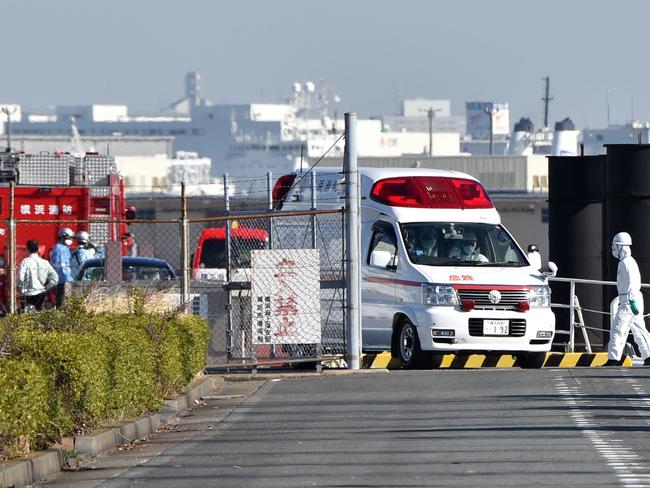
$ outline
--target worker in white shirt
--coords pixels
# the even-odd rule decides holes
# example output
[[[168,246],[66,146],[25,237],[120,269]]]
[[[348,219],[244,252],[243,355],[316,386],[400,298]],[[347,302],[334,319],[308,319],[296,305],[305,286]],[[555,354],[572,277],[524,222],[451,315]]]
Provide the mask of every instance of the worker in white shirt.
[[[28,257],[22,260],[19,271],[17,284],[20,295],[21,308],[23,311],[29,308],[41,311],[47,292],[58,284],[58,275],[50,263],[46,260],[40,257],[38,253],[39,247],[38,241],[34,240],[29,240],[26,246],[29,253]]]

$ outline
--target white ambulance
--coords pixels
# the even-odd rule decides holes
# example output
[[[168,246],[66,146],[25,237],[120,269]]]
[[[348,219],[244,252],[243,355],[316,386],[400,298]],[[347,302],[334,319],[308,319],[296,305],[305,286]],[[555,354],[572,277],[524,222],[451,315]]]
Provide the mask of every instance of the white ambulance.
[[[555,319],[550,307],[551,294],[546,277],[554,275],[557,269],[552,262],[543,273],[533,258],[529,258],[502,224],[498,213],[483,186],[472,176],[455,171],[393,168],[388,169],[360,168],[361,217],[362,343],[364,351],[391,351],[405,368],[430,366],[440,360],[443,354],[458,352],[506,352],[515,355],[523,367],[541,367],[555,335]],[[276,184],[276,208],[292,209],[303,208],[310,199],[311,190],[308,177],[285,175]],[[341,204],[343,195],[340,170],[323,168],[317,172],[317,202]]]

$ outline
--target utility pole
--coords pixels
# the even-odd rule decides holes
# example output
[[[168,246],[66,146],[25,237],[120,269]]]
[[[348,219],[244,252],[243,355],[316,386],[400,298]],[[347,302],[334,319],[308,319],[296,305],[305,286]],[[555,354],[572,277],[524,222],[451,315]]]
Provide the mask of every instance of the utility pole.
[[[553,100],[553,97],[550,96],[550,77],[548,76],[541,79],[545,82],[545,87],[544,94],[541,100],[544,102],[544,127],[548,129],[548,122],[549,102]]]
[[[433,156],[433,120],[435,116],[435,112],[438,112],[442,109],[435,109],[432,107],[430,107],[426,110],[420,109],[421,112],[426,112],[427,114],[429,125],[429,157]]]

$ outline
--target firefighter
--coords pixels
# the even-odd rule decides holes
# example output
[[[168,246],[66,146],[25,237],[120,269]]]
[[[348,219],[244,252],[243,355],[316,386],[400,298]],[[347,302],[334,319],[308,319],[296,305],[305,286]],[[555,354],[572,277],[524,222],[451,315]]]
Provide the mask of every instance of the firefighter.
[[[71,269],[71,248],[75,234],[70,228],[66,227],[60,230],[58,236],[58,241],[52,250],[50,259],[51,263],[58,275],[58,283],[56,287],[56,306],[59,307],[62,305],[65,291],[65,283],[73,280]]]

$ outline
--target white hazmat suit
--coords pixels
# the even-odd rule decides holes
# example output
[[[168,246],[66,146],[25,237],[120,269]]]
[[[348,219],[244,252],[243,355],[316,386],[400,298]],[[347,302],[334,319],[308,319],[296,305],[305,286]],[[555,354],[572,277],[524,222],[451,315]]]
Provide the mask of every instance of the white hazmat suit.
[[[644,307],[643,297],[640,290],[641,286],[641,279],[638,266],[631,254],[630,245],[621,245],[614,242],[612,246],[612,252],[619,260],[617,271],[617,285],[619,304],[611,324],[610,340],[608,346],[608,360],[613,361],[620,361],[623,353],[629,332],[631,331],[643,359],[650,357],[650,334],[646,329],[643,317]],[[636,316],[633,311],[637,311]]]

